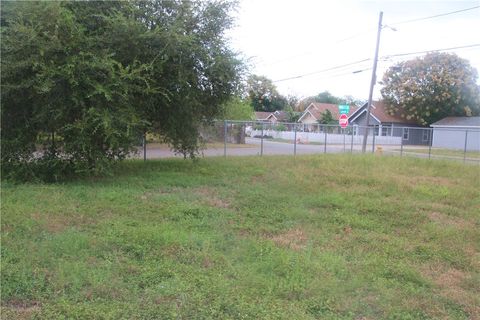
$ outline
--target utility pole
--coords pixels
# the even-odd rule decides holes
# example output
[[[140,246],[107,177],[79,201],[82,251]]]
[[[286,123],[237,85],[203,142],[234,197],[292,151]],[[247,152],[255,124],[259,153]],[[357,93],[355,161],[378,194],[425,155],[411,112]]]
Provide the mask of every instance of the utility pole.
[[[376,46],[374,59],[373,66],[371,82],[368,101],[367,108],[367,115],[364,134],[362,148],[362,153],[365,153],[366,149],[368,135],[369,131],[370,111],[371,106],[372,102],[373,91],[376,80],[376,73],[378,57],[380,38],[381,33],[382,25],[383,12],[381,11],[379,15],[379,21],[378,26]]]

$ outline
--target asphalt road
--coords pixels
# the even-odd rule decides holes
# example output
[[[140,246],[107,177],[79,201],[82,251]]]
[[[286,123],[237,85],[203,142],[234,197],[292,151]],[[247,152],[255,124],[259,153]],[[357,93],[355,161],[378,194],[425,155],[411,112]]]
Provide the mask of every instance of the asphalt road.
[[[242,145],[237,147],[233,144],[227,144],[226,156],[233,156],[278,155],[294,155],[294,143],[279,142],[263,139],[263,153],[261,148],[262,143],[260,138],[246,138],[246,145]],[[341,144],[327,144],[326,149],[324,145],[300,144],[296,144],[296,154],[300,155],[328,153],[361,153],[361,145],[355,143],[352,147],[347,140],[345,145]],[[147,145],[147,159],[152,159],[178,157],[183,157],[183,155],[177,155],[166,147],[164,146]],[[400,156],[400,146],[392,145],[381,145],[381,152],[377,148],[375,153],[380,153],[384,155],[393,155]],[[202,151],[203,157],[224,156],[224,146],[218,147],[211,147]],[[459,161],[464,161],[463,157],[439,155],[431,154],[430,159],[445,159]],[[424,158],[429,158],[429,154],[412,152],[403,152],[403,156],[410,156]],[[480,159],[476,158],[465,158],[466,163],[480,164]],[[143,158],[143,151],[140,147],[138,154],[133,157],[137,158]],[[367,145],[367,152],[372,152],[372,145]],[[409,146],[410,150],[413,147]]]
[[[277,142],[265,139],[263,141],[263,153],[262,150],[262,141],[258,138],[246,138],[246,144],[236,148],[234,144],[228,144],[226,152],[227,156],[238,156],[267,155],[294,155],[294,143]],[[325,147],[324,145],[302,144],[296,144],[296,155],[308,154],[331,153],[337,153],[350,152],[351,148],[350,144],[346,143],[345,145],[332,144]],[[181,155],[176,155],[170,150],[164,147],[152,148],[147,145],[147,159],[174,157],[184,157]],[[224,146],[214,148],[208,148],[202,151],[203,156],[207,157],[212,156],[224,156]],[[353,150],[354,152],[358,152],[362,149],[360,145],[354,145]],[[144,153],[141,149],[140,153],[135,157],[142,158]],[[368,150],[372,150],[370,145]]]

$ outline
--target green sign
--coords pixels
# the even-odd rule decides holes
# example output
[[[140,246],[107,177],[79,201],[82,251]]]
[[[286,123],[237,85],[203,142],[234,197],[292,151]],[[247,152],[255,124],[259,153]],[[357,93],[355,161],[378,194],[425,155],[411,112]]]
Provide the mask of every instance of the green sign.
[[[337,106],[339,107],[339,113],[342,114],[348,114],[349,112],[350,106],[348,105],[341,105]]]

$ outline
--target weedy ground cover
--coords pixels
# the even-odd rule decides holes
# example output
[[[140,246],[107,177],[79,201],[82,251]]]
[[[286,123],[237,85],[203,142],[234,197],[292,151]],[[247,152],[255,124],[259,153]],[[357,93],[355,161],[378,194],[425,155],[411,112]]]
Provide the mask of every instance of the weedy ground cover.
[[[1,193],[2,203],[1,294],[2,292],[2,319],[306,319],[480,319],[480,180],[478,167],[457,163],[410,158],[338,155],[328,154],[302,157],[268,157],[208,158],[194,162],[175,159],[152,160],[144,163],[135,159],[121,164],[113,176],[59,184],[31,184],[15,185],[3,182]]]

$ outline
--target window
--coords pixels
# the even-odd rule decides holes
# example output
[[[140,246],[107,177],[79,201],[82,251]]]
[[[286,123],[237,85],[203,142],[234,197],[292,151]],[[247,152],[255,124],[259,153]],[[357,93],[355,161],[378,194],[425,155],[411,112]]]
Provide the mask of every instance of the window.
[[[382,129],[382,136],[391,136],[392,132],[392,127],[390,126],[384,126]]]
[[[353,135],[355,135],[355,137],[358,133],[358,125],[355,124],[353,127]]]
[[[423,130],[423,133],[422,138],[423,142],[425,142],[429,141],[429,135],[430,131],[428,130]]]
[[[408,140],[409,138],[409,128],[403,128],[403,140]]]

